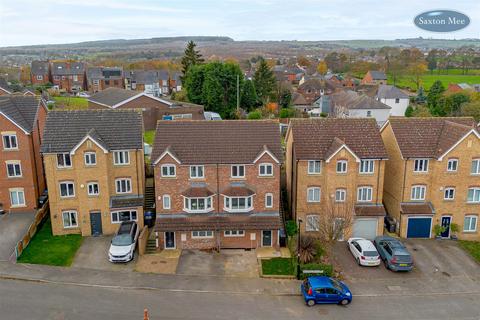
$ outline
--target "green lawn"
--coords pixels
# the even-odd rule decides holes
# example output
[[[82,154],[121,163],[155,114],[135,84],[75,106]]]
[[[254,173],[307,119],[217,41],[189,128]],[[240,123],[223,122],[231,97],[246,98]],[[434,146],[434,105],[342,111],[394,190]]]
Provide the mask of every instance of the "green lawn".
[[[467,252],[478,262],[480,263],[480,241],[469,241],[462,240],[458,241],[459,245]]]
[[[41,264],[59,266],[70,266],[77,251],[81,245],[82,241],[82,236],[77,234],[61,236],[53,236],[52,233],[50,219],[49,219],[44,222],[30,242],[18,260],[18,262],[22,263]]]
[[[426,74],[422,76],[422,85],[424,89],[429,90],[432,85],[436,80],[440,80],[443,84],[446,89],[449,83],[461,83],[476,84],[480,83],[480,75],[472,75],[450,74],[447,75],[443,74],[438,75],[434,73],[435,74]],[[416,85],[412,80],[412,76],[406,75],[397,80],[396,84],[398,87],[409,88],[415,91],[416,89]],[[389,85],[394,83],[389,75],[388,80]]]
[[[148,145],[153,145],[154,140],[155,136],[155,130],[149,130],[144,132],[144,142],[150,144]]]
[[[292,258],[273,258],[266,260],[262,260],[262,273],[265,275],[294,275],[294,264]]]
[[[53,97],[53,99],[56,103],[56,107],[62,106],[66,109],[87,109],[88,107],[88,102],[86,98],[78,97],[63,97],[57,96],[59,97]]]

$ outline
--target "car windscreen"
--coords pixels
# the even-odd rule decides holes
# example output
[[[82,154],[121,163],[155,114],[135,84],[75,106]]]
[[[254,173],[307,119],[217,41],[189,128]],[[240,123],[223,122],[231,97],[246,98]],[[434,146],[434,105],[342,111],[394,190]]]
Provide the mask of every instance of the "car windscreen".
[[[115,236],[112,240],[112,244],[116,246],[128,246],[132,244],[132,240],[129,234],[122,234],[124,235],[119,235]]]
[[[337,290],[338,290],[338,291],[343,293],[344,291],[344,290],[342,286],[337,280],[333,279],[331,279],[332,286]]]
[[[378,256],[378,253],[375,251],[365,251],[364,250],[363,255],[369,257],[373,257]]]

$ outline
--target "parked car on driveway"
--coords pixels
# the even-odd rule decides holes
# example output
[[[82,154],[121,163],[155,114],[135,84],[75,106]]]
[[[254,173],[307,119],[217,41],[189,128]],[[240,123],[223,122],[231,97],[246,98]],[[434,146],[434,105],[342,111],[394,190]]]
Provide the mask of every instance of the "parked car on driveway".
[[[79,97],[88,98],[90,98],[90,95],[88,93],[84,92],[80,92],[76,95]]]
[[[327,304],[334,303],[344,305],[349,304],[352,300],[352,295],[348,287],[341,281],[325,276],[312,276],[305,279],[301,286],[301,291],[307,305],[312,306],[316,304]]]
[[[110,262],[128,262],[133,259],[137,241],[139,236],[139,231],[137,223],[133,221],[129,221],[127,222],[122,222],[117,232],[111,241],[111,245],[109,251],[109,258]]]
[[[392,237],[386,236],[377,236],[374,241],[376,247],[387,269],[394,271],[411,271],[413,268],[413,260],[411,255],[403,244],[399,240]]]
[[[376,249],[372,242],[363,238],[350,238],[347,242],[348,247],[355,259],[358,264],[362,266],[376,266],[380,265],[381,260],[379,254]]]

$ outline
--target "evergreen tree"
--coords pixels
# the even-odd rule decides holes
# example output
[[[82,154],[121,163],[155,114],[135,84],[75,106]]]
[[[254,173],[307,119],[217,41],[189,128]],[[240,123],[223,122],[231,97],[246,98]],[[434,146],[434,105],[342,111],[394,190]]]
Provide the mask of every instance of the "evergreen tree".
[[[415,98],[415,102],[421,104],[425,103],[426,99],[426,96],[425,96],[423,87],[420,87]]]
[[[256,92],[258,97],[264,105],[268,102],[274,92],[276,84],[276,79],[274,73],[273,73],[264,58],[260,58],[259,65],[254,75],[254,79],[253,80]]]
[[[249,112],[254,109],[258,106],[258,99],[253,82],[250,80],[246,80],[244,83],[241,93],[241,107],[245,109],[248,113]]]
[[[189,41],[186,48],[184,52],[184,55],[181,60],[183,76],[185,77],[187,73],[189,68],[193,65],[195,65],[200,64],[204,62],[204,60],[198,50],[195,50],[196,45],[193,41]]]
[[[444,105],[443,101],[440,101],[442,96],[445,91],[445,89],[441,81],[437,80],[438,81],[435,81],[431,87],[427,96],[427,101],[428,107],[433,115],[441,116],[445,116],[446,114],[446,110],[444,110]]]
[[[290,91],[291,90],[286,89],[282,90],[279,96],[278,102],[281,108],[286,108],[290,107],[292,96],[292,95]]]

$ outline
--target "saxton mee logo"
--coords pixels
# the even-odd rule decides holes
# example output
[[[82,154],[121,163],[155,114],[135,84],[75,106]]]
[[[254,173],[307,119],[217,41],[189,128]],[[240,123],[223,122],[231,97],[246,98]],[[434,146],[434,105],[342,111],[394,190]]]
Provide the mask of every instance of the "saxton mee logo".
[[[434,10],[422,13],[416,16],[414,20],[415,25],[420,28],[428,31],[439,32],[450,32],[459,30],[464,28],[470,24],[470,18],[464,14],[456,11],[448,10]]]

